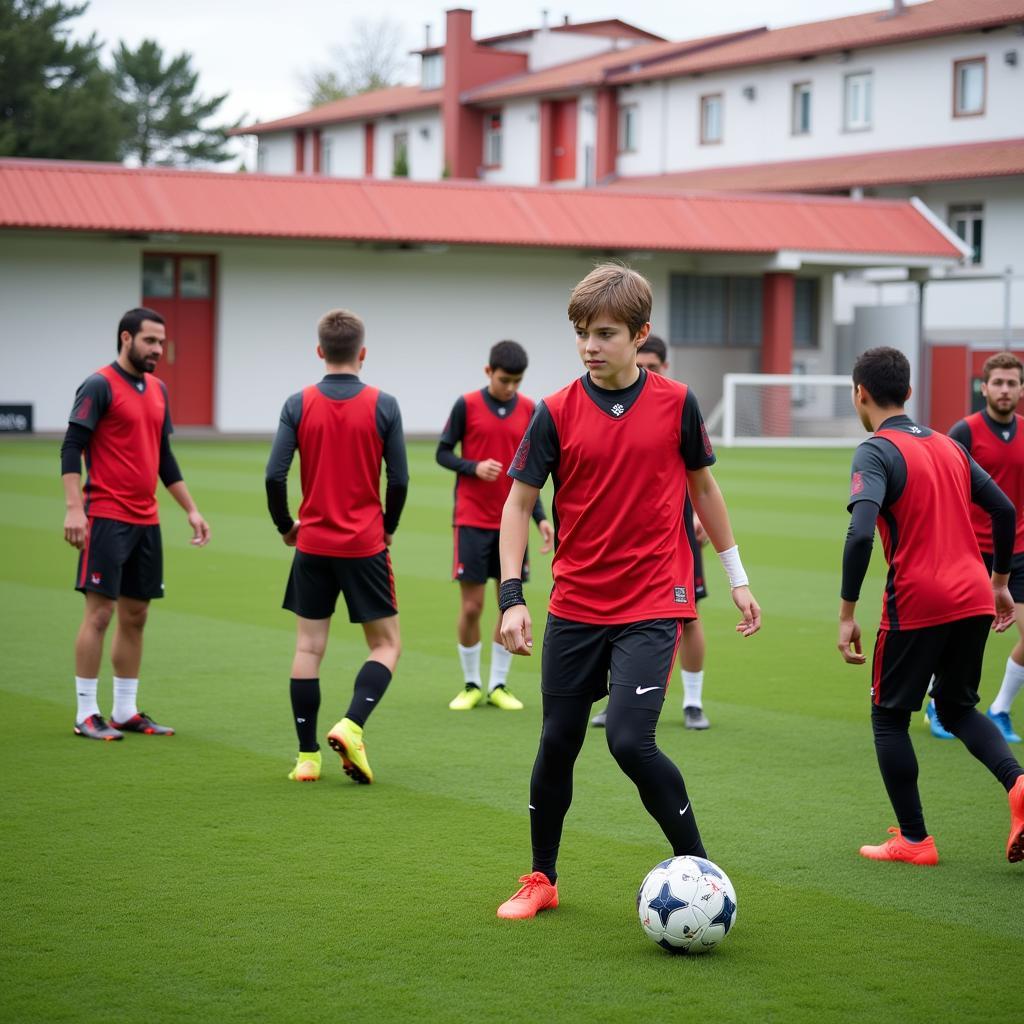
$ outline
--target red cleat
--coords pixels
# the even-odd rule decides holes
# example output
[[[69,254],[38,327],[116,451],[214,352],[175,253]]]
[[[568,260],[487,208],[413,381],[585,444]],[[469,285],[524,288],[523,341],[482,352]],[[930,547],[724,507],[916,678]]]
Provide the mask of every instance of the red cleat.
[[[541,910],[558,908],[558,894],[556,885],[552,884],[544,873],[536,871],[520,878],[521,888],[498,908],[497,917],[507,919],[525,919],[535,917]]]
[[[121,723],[111,721],[111,725],[122,732],[134,732],[149,735],[175,735],[175,730],[171,727],[159,725],[144,712],[140,711],[125,722]]]
[[[1008,794],[1011,813],[1011,828],[1007,848],[1007,858],[1009,862],[1014,863],[1024,861],[1024,776],[1020,776]]]
[[[860,848],[860,854],[869,859],[884,861],[900,861],[916,865],[933,866],[938,865],[938,853],[933,837],[928,835],[922,842],[913,843],[905,839],[897,827],[889,827],[888,832],[894,837],[879,845],[865,845]]]

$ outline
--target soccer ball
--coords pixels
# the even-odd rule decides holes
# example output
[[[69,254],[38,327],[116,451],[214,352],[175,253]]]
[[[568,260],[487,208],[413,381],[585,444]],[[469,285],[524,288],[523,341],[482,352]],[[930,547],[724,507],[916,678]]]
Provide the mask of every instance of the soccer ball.
[[[737,907],[735,889],[723,870],[706,859],[689,856],[678,856],[661,862],[648,873],[637,892],[637,910],[644,933],[653,941],[671,952],[703,953],[711,950],[723,940],[735,923]]]

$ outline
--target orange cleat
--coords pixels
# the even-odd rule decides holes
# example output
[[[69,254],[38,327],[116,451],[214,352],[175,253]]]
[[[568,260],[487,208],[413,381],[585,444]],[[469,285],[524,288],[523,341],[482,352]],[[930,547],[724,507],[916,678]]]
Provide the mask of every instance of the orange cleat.
[[[928,835],[923,841],[916,843],[905,840],[899,828],[891,827],[887,831],[894,837],[879,845],[865,845],[860,848],[860,854],[869,859],[884,861],[900,861],[916,865],[933,866],[938,865],[938,853],[933,837]]]
[[[497,917],[507,919],[525,919],[535,917],[541,910],[558,908],[558,894],[556,885],[552,884],[544,873],[536,871],[520,878],[521,888],[498,908]]]
[[[1024,776],[1020,776],[1008,794],[1011,813],[1011,828],[1007,848],[1007,858],[1009,862],[1014,863],[1024,861]]]

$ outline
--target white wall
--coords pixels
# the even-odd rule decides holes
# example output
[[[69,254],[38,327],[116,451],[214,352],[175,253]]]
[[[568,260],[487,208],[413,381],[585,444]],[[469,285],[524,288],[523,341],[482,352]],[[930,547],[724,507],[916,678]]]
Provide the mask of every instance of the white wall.
[[[535,71],[599,54],[614,49],[625,49],[629,46],[650,41],[633,39],[614,39],[609,37],[575,32],[555,32],[541,30],[533,33],[529,38],[510,40],[494,45],[494,49],[527,54],[529,71]]]
[[[415,112],[375,120],[374,160],[374,177],[388,179],[392,177],[393,163],[393,136],[405,131],[408,135],[409,179],[414,180],[439,180],[443,172],[443,142],[441,117],[439,111]],[[361,138],[357,148],[362,160],[363,144]]]
[[[321,137],[322,146],[330,145],[330,169],[324,169],[324,173],[331,177],[348,178],[357,178],[363,176],[365,164],[364,155],[364,126],[361,121],[330,126],[323,129]]]
[[[639,104],[640,150],[619,156],[618,170],[621,175],[653,174],[709,167],[792,160],[904,148],[954,144],[1017,137],[1022,134],[1021,98],[1024,94],[1024,40],[1010,29],[928,40],[906,45],[854,51],[848,61],[837,55],[823,55],[808,61],[757,66],[624,87],[619,92],[619,102]],[[987,100],[983,116],[952,117],[953,61],[987,55]],[[861,71],[873,72],[873,126],[869,131],[847,132],[843,129],[843,77]],[[699,107],[701,95],[719,92],[724,97],[723,142],[715,145],[699,144]],[[812,83],[812,127],[809,135],[791,135],[792,84],[803,81]],[[1017,50],[1019,64],[1013,68],[1003,61],[1005,51]],[[750,86],[756,91],[753,100],[743,97],[743,88]]]
[[[494,183],[525,185],[538,185],[540,174],[540,114],[539,102],[533,99],[508,102],[502,107],[503,159],[502,166],[481,171],[483,180]],[[481,151],[480,160],[482,166],[484,156]]]
[[[295,170],[295,147],[294,134],[290,132],[285,132],[259,136],[258,147],[257,168],[261,173],[276,174],[293,174]]]

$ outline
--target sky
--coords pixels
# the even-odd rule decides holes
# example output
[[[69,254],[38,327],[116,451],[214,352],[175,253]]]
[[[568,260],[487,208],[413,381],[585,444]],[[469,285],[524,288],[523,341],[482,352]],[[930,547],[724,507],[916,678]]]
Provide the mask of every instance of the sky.
[[[199,76],[199,89],[204,95],[229,94],[222,108],[227,121],[244,117],[246,123],[286,116],[308,108],[301,79],[312,68],[329,66],[333,49],[344,44],[356,21],[386,18],[404,27],[408,50],[424,45],[426,23],[431,25],[433,43],[443,42],[444,12],[448,4],[408,0],[287,0],[91,0],[84,14],[71,23],[72,35],[83,38],[93,32],[110,50],[122,40],[134,48],[144,38],[154,38],[169,55],[189,51]],[[537,4],[511,4],[506,0],[462,0],[462,5],[474,10],[474,35],[478,37],[538,26],[546,6],[551,24],[560,23],[566,14],[575,22],[617,17],[674,41],[760,25],[774,27],[884,9],[892,0],[702,0],[628,0],[538,0]],[[410,60],[409,81],[415,80],[416,64]]]

